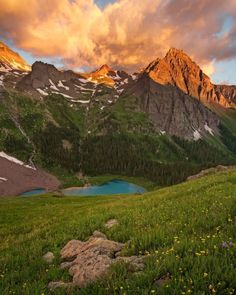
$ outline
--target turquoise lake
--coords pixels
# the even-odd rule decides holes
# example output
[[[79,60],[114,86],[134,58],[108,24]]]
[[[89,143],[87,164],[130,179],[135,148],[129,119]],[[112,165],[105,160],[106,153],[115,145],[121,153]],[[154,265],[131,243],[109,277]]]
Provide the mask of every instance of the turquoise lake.
[[[125,181],[119,180],[113,180],[102,184],[84,188],[74,189],[65,190],[62,192],[66,195],[71,196],[88,196],[105,195],[126,194],[133,194],[137,193],[142,194],[146,192],[146,189],[137,185]]]
[[[113,180],[100,185],[97,185],[84,188],[71,188],[63,190],[63,194],[67,196],[87,196],[106,195],[127,194],[142,194],[146,192],[146,189],[137,185],[121,180]],[[32,190],[22,193],[21,196],[34,196],[43,194],[47,191],[41,188],[37,188],[37,189]]]

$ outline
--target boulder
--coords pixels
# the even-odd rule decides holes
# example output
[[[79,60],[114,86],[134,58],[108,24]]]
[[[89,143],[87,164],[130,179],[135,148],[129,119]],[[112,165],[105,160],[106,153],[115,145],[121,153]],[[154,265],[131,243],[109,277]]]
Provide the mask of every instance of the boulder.
[[[115,219],[111,219],[107,221],[105,225],[105,227],[109,229],[118,224],[118,221]]]
[[[48,263],[52,263],[52,261],[53,261],[55,257],[53,253],[52,252],[48,252],[44,255],[43,256],[43,260]]]

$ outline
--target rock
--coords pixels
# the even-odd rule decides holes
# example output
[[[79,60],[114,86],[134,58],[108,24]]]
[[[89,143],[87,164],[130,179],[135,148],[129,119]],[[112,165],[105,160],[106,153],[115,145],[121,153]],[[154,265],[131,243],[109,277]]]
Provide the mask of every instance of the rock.
[[[62,281],[57,281],[53,282],[53,281],[48,284],[48,289],[52,291],[59,288],[64,288],[69,289],[74,287],[74,284],[70,282],[68,283],[66,283]]]
[[[78,240],[72,240],[68,242],[65,247],[61,250],[60,255],[61,253],[61,258],[64,259],[70,260],[76,257],[80,251],[80,249],[84,243]]]
[[[60,268],[63,269],[68,269],[73,265],[73,261],[71,262],[65,262],[61,263]]]
[[[228,171],[232,169],[235,169],[235,166],[226,166],[218,165],[218,166],[211,168],[205,169],[199,172],[198,174],[194,175],[188,177],[187,180],[192,180],[200,178],[207,175],[215,174],[217,172],[224,171]]]
[[[106,275],[108,270],[111,265],[117,262],[122,261],[130,265],[130,271],[137,272],[143,270],[144,266],[144,257],[130,256],[132,257],[120,257],[121,251],[124,248],[125,244],[106,239],[108,238],[104,234],[96,230],[87,241],[83,242],[77,240],[73,240],[69,241],[66,245],[61,251],[61,255],[62,259],[66,259],[66,262],[61,263],[60,268],[63,269],[69,269],[69,273],[73,278],[73,285],[81,288],[86,286],[86,285],[99,279]],[[54,282],[53,284],[57,287],[63,287],[65,286],[63,282]]]
[[[115,219],[111,219],[107,221],[105,225],[105,227],[109,229],[118,224],[118,221]]]
[[[55,257],[53,253],[52,252],[48,252],[44,255],[43,256],[44,261],[48,263],[52,263],[52,261],[53,261]]]
[[[94,237],[100,238],[107,239],[106,235],[98,231],[94,231],[92,235]]]
[[[77,286],[81,287],[81,288],[86,286],[88,284],[97,280],[98,279],[102,278],[107,272],[108,268],[110,267],[112,263],[112,259],[106,255],[98,255],[91,251],[89,251],[82,255],[78,256],[76,260],[73,262],[74,264],[69,270],[70,275],[74,276],[73,277],[73,283]]]
[[[87,242],[86,241],[82,247],[81,247],[79,252],[78,255],[80,255],[89,251],[96,253],[100,255],[106,255],[110,257],[114,257],[115,255],[115,253],[120,252],[124,246],[124,244],[109,240],[105,239],[101,237],[96,237],[92,236]]]
[[[142,271],[144,268],[145,267],[144,260],[145,257],[137,256],[133,256],[129,257],[119,257],[116,259],[116,263],[118,261],[122,261],[129,264],[130,266],[130,270],[136,272]]]
[[[169,273],[167,273],[167,274],[159,278],[155,279],[155,284],[161,287],[162,286],[168,282],[171,278],[171,277]]]

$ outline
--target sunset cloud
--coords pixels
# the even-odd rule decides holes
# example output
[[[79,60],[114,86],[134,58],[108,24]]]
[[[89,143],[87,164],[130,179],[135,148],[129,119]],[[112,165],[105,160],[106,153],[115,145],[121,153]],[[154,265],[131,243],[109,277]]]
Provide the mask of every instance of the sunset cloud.
[[[157,57],[162,57],[170,47],[176,47],[184,50],[203,66],[210,75],[214,70],[214,61],[219,61],[236,57],[236,13],[235,0],[191,0],[120,0],[101,9],[97,6],[93,0],[76,0],[72,1],[66,0],[9,0],[0,2],[0,37],[12,40],[14,45],[39,57],[53,57],[61,59],[65,66],[76,67],[96,67],[107,62],[112,66],[119,67],[123,66],[128,69],[135,70],[145,65]],[[231,17],[233,21],[232,26],[228,27],[221,35],[226,19]]]

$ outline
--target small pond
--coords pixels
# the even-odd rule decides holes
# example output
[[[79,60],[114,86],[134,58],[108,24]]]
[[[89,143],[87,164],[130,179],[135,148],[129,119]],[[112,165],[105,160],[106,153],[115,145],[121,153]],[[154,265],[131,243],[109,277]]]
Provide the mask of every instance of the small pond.
[[[134,193],[142,194],[146,192],[146,189],[137,185],[121,180],[113,180],[102,184],[89,187],[81,188],[71,188],[63,190],[63,194],[67,195],[68,196],[88,196],[105,195],[126,194],[136,194]]]

